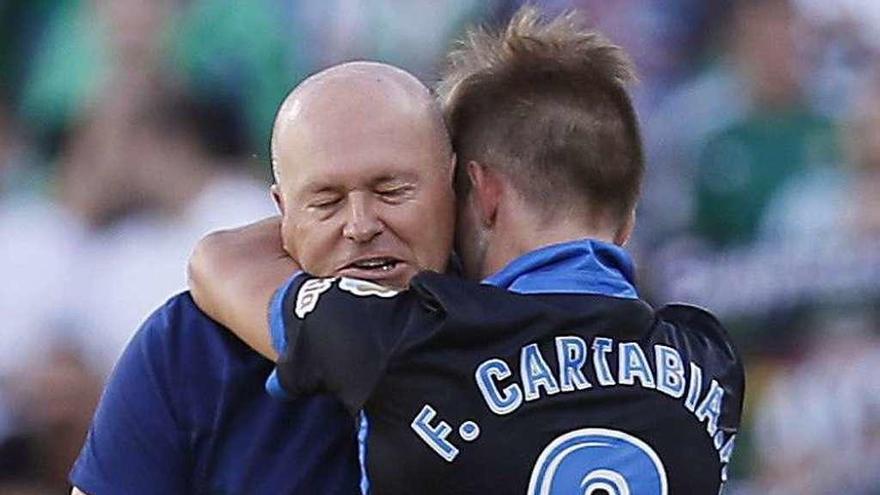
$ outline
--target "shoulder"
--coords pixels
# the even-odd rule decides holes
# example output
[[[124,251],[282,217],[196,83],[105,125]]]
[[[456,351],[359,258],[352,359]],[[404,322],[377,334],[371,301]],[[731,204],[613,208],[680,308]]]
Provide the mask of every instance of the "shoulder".
[[[716,316],[706,309],[696,305],[680,303],[674,303],[663,306],[655,312],[659,320],[669,323],[675,328],[695,338],[705,339],[713,344],[713,346],[718,347],[731,357],[739,356],[726,329]]]
[[[116,367],[114,375],[126,374],[130,368],[143,368],[151,372],[173,373],[177,367],[186,362],[189,357],[196,358],[200,355],[196,352],[200,342],[213,340],[211,333],[221,333],[216,324],[197,308],[189,293],[185,292],[174,296],[152,313],[144,322],[132,338]]]
[[[731,337],[722,323],[710,311],[695,305],[677,303],[667,305],[656,311],[657,320],[662,324],[666,324],[663,338],[675,343],[677,347],[686,347],[690,354],[706,366],[716,368],[739,381],[744,381],[744,370],[740,355]]]
[[[134,336],[117,364],[111,379],[119,385],[135,390],[151,389],[162,395],[173,409],[188,412],[181,420],[196,420],[211,402],[203,400],[238,382],[237,378],[247,375],[262,376],[268,373],[272,365],[199,309],[187,291],[173,297],[151,314]]]
[[[656,312],[657,316],[661,319],[669,322],[694,328],[702,332],[710,334],[728,339],[727,333],[722,324],[715,315],[708,310],[700,306],[691,304],[681,303],[672,303],[661,307]]]
[[[132,339],[129,347],[144,352],[155,358],[161,355],[170,360],[165,364],[172,364],[183,358],[183,366],[192,359],[202,361],[222,355],[243,355],[256,356],[244,343],[239,340],[228,330],[200,310],[188,291],[174,296],[150,315]]]
[[[170,298],[147,318],[139,333],[144,333],[144,339],[166,339],[172,337],[171,332],[182,325],[191,324],[203,327],[217,326],[217,323],[212,320],[197,307],[188,290]]]

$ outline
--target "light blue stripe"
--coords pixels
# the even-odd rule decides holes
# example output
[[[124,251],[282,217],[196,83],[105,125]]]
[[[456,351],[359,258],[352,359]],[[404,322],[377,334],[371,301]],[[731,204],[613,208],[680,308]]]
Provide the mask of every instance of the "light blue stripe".
[[[359,450],[359,460],[361,472],[361,478],[360,485],[362,495],[369,495],[370,489],[370,484],[367,469],[366,459],[367,455],[367,444],[369,425],[365,410],[361,410],[359,414],[358,444]]]
[[[284,354],[288,344],[284,324],[284,317],[283,312],[284,302],[295,283],[298,276],[302,275],[305,272],[297,271],[274,293],[269,308],[269,326],[271,342],[274,349],[280,355]]]
[[[293,398],[282,386],[278,377],[277,368],[275,368],[267,379],[265,385],[266,391],[274,398],[282,400],[289,400]]]

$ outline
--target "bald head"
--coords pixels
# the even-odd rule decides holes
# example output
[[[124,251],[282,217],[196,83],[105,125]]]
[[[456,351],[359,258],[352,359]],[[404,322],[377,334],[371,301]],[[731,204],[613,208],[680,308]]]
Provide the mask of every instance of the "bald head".
[[[279,160],[280,152],[291,145],[308,147],[308,141],[324,134],[338,134],[349,131],[355,131],[362,126],[377,122],[387,124],[387,130],[412,126],[424,133],[431,145],[448,157],[451,153],[451,146],[438,104],[428,88],[415,77],[402,69],[383,63],[359,61],[337,65],[310,76],[294,89],[282,103],[275,120],[272,137],[272,163],[276,181],[280,181],[283,170],[296,164]]]
[[[286,98],[276,118],[272,142],[273,165],[276,181],[272,192],[282,211],[282,234],[287,250],[307,272],[321,276],[347,276],[378,281],[401,287],[420,269],[443,270],[450,255],[454,217],[454,196],[452,188],[452,151],[440,110],[429,90],[411,75],[399,69],[380,63],[356,62],[330,68],[307,79]]]

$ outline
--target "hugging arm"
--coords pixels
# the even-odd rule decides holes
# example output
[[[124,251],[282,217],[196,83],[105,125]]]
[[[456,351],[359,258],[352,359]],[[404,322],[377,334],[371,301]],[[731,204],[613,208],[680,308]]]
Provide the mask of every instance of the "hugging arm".
[[[417,276],[411,289],[400,291],[366,281],[348,278],[313,278],[306,274],[299,274],[291,278],[276,294],[270,307],[270,322],[273,338],[280,355],[275,373],[266,386],[273,395],[290,398],[320,393],[328,393],[338,398],[352,414],[363,408],[389,367],[393,366],[405,351],[435,333],[444,321],[443,310],[432,303],[432,295],[420,289]]]
[[[268,307],[274,293],[291,275],[299,270],[298,264],[286,254],[282,246],[280,217],[272,217],[243,227],[211,233],[199,241],[189,262],[189,287],[196,304],[210,317],[229,329],[256,351],[275,362],[278,356],[271,342],[267,316]]]
[[[211,234],[200,241],[190,261],[189,283],[195,303],[209,316],[228,328],[256,351],[279,364],[266,386],[276,396],[289,398],[327,392],[340,399],[352,413],[364,405],[386,368],[407,340],[418,340],[435,329],[440,320],[437,313],[424,304],[428,294],[418,290],[397,291],[370,282],[346,278],[315,278],[299,271],[299,267],[283,250],[280,235],[280,220],[273,218],[240,228]]]

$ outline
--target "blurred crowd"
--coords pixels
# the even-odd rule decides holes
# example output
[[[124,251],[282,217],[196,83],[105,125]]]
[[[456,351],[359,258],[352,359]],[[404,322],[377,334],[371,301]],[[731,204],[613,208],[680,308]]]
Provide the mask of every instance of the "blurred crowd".
[[[510,0],[8,0],[0,3],[0,494],[66,493],[66,473],[81,444],[105,377],[138,324],[168,297],[185,288],[185,262],[195,241],[207,231],[242,224],[272,213],[268,144],[274,111],[288,90],[309,74],[332,64],[353,59],[383,60],[406,68],[429,83],[436,79],[451,41],[472,23],[500,24],[523,2]],[[738,438],[730,494],[880,494],[880,216],[880,1],[855,0],[533,0],[550,13],[575,8],[633,56],[642,78],[634,91],[643,126],[649,170],[632,249],[636,257],[643,294],[655,305],[683,299],[712,308],[731,330],[747,365],[746,423]]]

